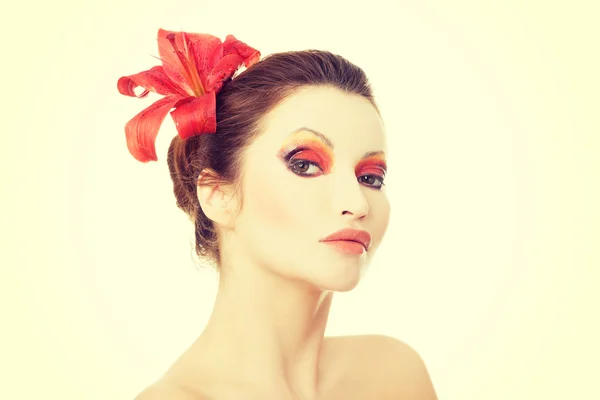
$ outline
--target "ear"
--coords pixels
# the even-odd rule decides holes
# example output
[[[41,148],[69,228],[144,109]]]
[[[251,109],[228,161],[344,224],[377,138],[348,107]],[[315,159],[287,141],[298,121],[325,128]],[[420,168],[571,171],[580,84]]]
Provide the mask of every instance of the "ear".
[[[223,227],[232,228],[236,225],[234,223],[237,204],[235,200],[235,192],[233,187],[210,182],[215,175],[213,172],[205,169],[200,174],[197,181],[197,195],[202,210],[207,217],[216,223]]]

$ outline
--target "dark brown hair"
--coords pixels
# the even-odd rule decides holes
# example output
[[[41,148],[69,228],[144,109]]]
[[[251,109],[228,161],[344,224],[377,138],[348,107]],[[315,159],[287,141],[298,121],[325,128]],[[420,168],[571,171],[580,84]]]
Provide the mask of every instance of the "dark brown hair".
[[[197,182],[200,172],[206,168],[212,173],[203,184],[218,184],[232,186],[241,199],[242,163],[243,151],[259,133],[260,119],[295,90],[307,86],[328,86],[367,98],[379,113],[369,82],[363,70],[342,57],[327,51],[315,50],[305,50],[271,54],[242,72],[236,77],[225,82],[216,99],[216,112],[217,126],[216,133],[199,135],[183,140],[177,135],[172,139],[168,152],[168,163],[178,207],[186,212],[195,225],[196,254],[217,268],[221,265],[217,231],[213,222],[202,211],[197,196]]]

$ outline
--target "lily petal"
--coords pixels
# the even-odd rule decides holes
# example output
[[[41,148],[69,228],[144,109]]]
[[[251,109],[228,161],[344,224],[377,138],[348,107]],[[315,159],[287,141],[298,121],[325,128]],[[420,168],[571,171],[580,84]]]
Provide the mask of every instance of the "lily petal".
[[[126,124],[125,129],[128,150],[138,161],[145,162],[157,160],[155,145],[156,137],[159,131],[161,125],[168,112],[174,107],[176,103],[182,100],[181,96],[172,95],[163,98],[157,101],[139,113]]]
[[[213,90],[218,93],[225,80],[231,77],[243,63],[247,68],[258,61],[260,57],[260,52],[253,48],[238,40],[232,35],[228,35],[223,45],[223,56],[214,67],[208,77],[206,84],[206,90]]]
[[[230,34],[231,35],[227,35],[226,39],[223,45],[223,56],[230,54],[237,54],[243,59],[244,65],[246,68],[250,66],[258,61],[261,55],[259,51],[236,39],[235,36]]]
[[[184,139],[188,138],[192,136],[204,133],[216,133],[216,93],[212,91],[202,96],[190,98],[188,102],[177,104],[177,108],[170,113],[175,123],[179,136]]]
[[[117,84],[119,92],[124,95],[141,98],[145,97],[151,91],[164,95],[169,95],[174,94],[186,97],[188,95],[177,87],[168,77],[165,73],[162,66],[155,66],[149,70],[120,78]],[[142,87],[146,90],[139,95],[134,94],[137,87]]]
[[[162,61],[164,70],[166,74],[171,80],[174,83],[191,96],[198,94],[194,92],[196,82],[195,81],[197,72],[195,62],[196,64],[195,56],[191,53],[195,50],[190,50],[192,42],[202,42],[212,43],[215,39],[221,41],[212,35],[208,34],[177,32],[159,29],[158,34],[158,39],[159,54]]]
[[[210,37],[199,40],[192,40],[190,44],[195,63],[195,66],[202,83],[202,85],[206,93],[210,91],[208,87],[208,78],[215,65],[220,61],[223,56],[223,45],[218,37]]]
[[[243,62],[243,58],[237,54],[229,54],[220,59],[219,61],[214,67],[207,79],[206,88],[209,91],[213,91],[218,92],[221,88],[224,81],[233,75]]]

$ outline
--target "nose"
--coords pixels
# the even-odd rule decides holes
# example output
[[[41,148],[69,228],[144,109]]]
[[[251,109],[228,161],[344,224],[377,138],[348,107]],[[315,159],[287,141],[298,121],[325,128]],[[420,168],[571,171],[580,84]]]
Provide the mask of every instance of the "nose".
[[[369,210],[369,203],[364,191],[369,189],[362,186],[359,182],[357,177],[353,174],[341,174],[333,179],[332,188],[333,209],[337,212],[341,212],[342,215],[351,215],[356,219],[362,218],[368,214]]]

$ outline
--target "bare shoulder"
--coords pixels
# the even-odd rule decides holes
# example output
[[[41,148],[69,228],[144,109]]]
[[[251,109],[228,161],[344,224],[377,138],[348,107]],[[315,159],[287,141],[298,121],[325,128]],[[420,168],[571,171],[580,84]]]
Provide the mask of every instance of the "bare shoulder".
[[[362,335],[335,337],[331,339],[337,340],[340,346],[346,347],[357,353],[356,362],[356,372],[362,376],[366,376],[375,388],[382,391],[380,399],[388,396],[424,400],[437,400],[437,396],[424,360],[416,350],[406,343],[396,338],[389,336],[372,334],[374,335]]]
[[[371,334],[373,335],[363,335],[359,336],[364,349],[380,355],[386,361],[396,361],[400,366],[415,367],[421,367],[424,363],[419,353],[412,347],[405,342],[399,339],[385,335]]]
[[[212,400],[211,398],[205,395],[200,395],[187,390],[183,387],[169,383],[160,381],[153,384],[144,389],[134,400]]]
[[[418,364],[423,362],[416,350],[406,343],[396,338],[387,335],[371,334],[366,335],[355,335],[326,337],[330,343],[330,346],[354,350],[367,356],[372,355],[379,358],[384,357],[385,361],[400,360],[402,365]]]

